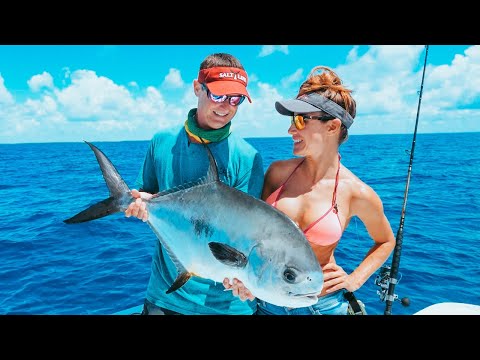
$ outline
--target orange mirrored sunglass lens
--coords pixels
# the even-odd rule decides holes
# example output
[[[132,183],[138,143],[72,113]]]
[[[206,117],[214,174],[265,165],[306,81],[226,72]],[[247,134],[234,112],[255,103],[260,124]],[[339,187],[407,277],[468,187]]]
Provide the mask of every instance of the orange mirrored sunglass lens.
[[[305,123],[304,119],[302,115],[294,115],[296,116],[292,116],[292,120],[291,121],[295,126],[298,130],[301,130],[305,128]]]

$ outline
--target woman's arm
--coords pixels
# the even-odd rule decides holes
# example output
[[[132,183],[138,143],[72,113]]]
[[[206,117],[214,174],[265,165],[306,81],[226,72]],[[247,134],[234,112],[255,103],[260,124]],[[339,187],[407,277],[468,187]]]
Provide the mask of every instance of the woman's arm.
[[[383,203],[377,193],[370,187],[362,182],[359,186],[356,187],[350,205],[350,215],[358,217],[364,224],[370,236],[374,242],[373,246],[369,250],[363,260],[359,265],[342,283],[332,287],[329,292],[345,288],[350,291],[354,291],[360,288],[370,277],[375,271],[381,267],[391,254],[395,246],[395,238],[389,222],[384,213]],[[324,269],[328,270],[328,264]]]

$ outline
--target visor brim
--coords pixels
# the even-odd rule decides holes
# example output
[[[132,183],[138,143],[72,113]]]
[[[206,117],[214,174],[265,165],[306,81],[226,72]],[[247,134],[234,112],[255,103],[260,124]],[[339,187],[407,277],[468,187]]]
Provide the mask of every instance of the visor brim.
[[[208,88],[210,92],[216,95],[229,95],[238,94],[246,96],[250,103],[252,102],[250,96],[247,91],[245,86],[239,82],[231,81],[216,81],[210,82],[205,84]]]
[[[322,111],[318,108],[303,101],[298,100],[294,99],[289,100],[275,101],[275,107],[278,112],[283,115],[291,116],[295,113],[308,113]]]

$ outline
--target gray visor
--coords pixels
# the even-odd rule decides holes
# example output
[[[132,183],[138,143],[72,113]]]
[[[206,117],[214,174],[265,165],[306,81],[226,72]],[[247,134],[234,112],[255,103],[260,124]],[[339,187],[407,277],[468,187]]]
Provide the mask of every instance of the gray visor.
[[[301,96],[296,99],[278,101],[275,103],[275,107],[278,112],[283,115],[292,115],[295,113],[307,113],[316,112],[320,110],[341,120],[344,125],[348,128],[353,124],[353,117],[342,107],[333,101],[317,93],[313,92]]]

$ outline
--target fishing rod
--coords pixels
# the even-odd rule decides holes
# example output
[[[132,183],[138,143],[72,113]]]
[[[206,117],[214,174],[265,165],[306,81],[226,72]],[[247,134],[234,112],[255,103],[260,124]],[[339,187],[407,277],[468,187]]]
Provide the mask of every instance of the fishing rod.
[[[384,315],[391,315],[392,303],[399,298],[394,292],[395,286],[400,279],[398,279],[398,274],[403,238],[403,232],[406,207],[408,193],[411,175],[418,124],[423,88],[429,45],[425,45],[425,56],[420,90],[416,118],[415,126],[410,154],[410,159],[409,164],[403,204],[399,226],[396,237],[396,243],[393,254],[391,267],[387,266],[383,266],[380,271],[380,274],[375,281],[375,284],[380,286],[383,289],[379,293],[382,300],[385,299],[386,305]],[[404,306],[408,306],[409,302],[408,298],[403,298],[401,301]]]

